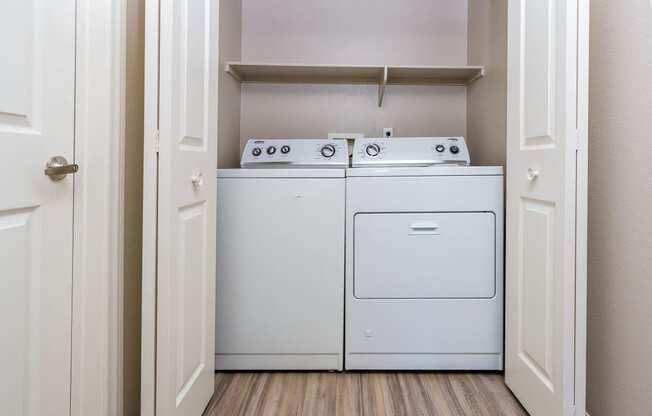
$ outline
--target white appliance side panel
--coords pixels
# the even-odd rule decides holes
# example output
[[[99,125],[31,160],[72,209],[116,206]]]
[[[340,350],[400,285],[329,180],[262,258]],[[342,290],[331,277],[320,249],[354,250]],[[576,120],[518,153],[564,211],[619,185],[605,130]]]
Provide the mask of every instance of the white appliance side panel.
[[[216,327],[216,354],[342,354],[343,334],[343,283],[344,255],[345,179],[241,179],[227,178],[218,180],[218,249]]]
[[[386,213],[358,214],[354,216],[354,296],[358,298],[410,298],[414,299],[435,298],[492,298],[495,294],[495,214],[486,212],[468,213]]]

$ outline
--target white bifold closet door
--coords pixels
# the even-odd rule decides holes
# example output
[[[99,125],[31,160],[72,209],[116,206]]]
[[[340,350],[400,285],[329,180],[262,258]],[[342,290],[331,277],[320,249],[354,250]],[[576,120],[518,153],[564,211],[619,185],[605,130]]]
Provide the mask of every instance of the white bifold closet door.
[[[586,183],[586,165],[577,162],[586,157],[578,139],[586,132],[586,63],[588,5],[586,1],[538,0],[510,0],[508,14],[508,72],[506,270],[506,383],[532,416],[584,415],[585,299],[585,276],[582,265],[586,262],[582,249],[576,250],[585,238],[585,209],[581,189]]]
[[[144,309],[143,335],[143,413],[150,413],[153,407],[157,416],[177,415],[200,416],[211,398],[214,387],[214,340],[216,225],[217,109],[218,53],[218,0],[147,0],[147,78],[146,130],[152,128],[153,120],[158,120],[158,165],[149,163],[152,155],[146,156],[145,198],[155,198],[157,204],[145,203],[144,224],[153,224],[151,215],[157,214],[155,233],[147,226],[144,233],[144,250],[151,250],[155,243],[156,268],[144,267],[143,305],[154,305],[155,324],[147,319],[150,311]],[[156,285],[151,286],[145,282],[154,268]],[[149,348],[147,337],[155,333],[155,351]],[[146,141],[146,152],[156,150]],[[154,395],[149,385],[147,380],[154,380]],[[144,297],[155,294],[155,301]],[[158,205],[154,210],[146,208]]]

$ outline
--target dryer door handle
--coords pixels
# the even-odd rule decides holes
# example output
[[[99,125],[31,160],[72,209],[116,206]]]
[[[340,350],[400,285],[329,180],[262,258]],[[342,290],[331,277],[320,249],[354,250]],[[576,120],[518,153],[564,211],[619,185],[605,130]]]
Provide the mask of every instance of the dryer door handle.
[[[422,222],[420,223],[412,223],[410,226],[410,235],[435,235],[440,233],[438,231],[440,226],[436,223],[430,223]]]

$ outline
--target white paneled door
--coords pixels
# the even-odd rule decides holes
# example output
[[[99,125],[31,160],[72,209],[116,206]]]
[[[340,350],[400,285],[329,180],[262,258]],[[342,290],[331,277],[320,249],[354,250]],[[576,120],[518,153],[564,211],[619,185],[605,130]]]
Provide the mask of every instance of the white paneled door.
[[[584,346],[576,342],[576,330],[581,330],[585,324],[576,319],[576,278],[576,244],[576,223],[586,219],[577,217],[576,184],[578,173],[576,162],[578,147],[578,102],[587,102],[577,95],[587,93],[578,87],[579,71],[584,70],[578,63],[578,39],[586,39],[579,31],[578,22],[586,16],[579,16],[578,2],[557,0],[509,0],[509,43],[508,90],[506,266],[506,383],[532,416],[584,415],[583,408],[576,414],[576,383],[584,383],[584,375],[576,365],[576,353],[584,354]]]
[[[160,8],[158,92],[160,144],[158,158],[158,254],[156,320],[156,412],[157,416],[170,415],[200,416],[214,392],[214,342],[216,223],[217,113],[218,46],[218,0],[148,0],[156,1]]]
[[[18,1],[2,0],[0,4],[0,49],[2,56],[0,71],[0,287],[0,413],[4,415],[68,415],[70,410],[72,262],[73,222],[73,179],[71,175],[49,177],[44,174],[46,163],[52,156],[60,156],[72,162],[74,158],[75,31],[75,0],[44,0]]]

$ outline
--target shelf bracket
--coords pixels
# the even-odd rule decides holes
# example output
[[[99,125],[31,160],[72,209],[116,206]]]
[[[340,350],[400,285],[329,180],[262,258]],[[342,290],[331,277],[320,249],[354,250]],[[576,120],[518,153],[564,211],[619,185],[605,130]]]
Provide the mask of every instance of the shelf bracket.
[[[378,93],[378,108],[382,107],[383,102],[384,98],[385,88],[387,83],[388,77],[388,66],[384,66],[383,71],[379,80]]]
[[[467,80],[466,85],[467,86],[471,85],[473,83],[479,79],[485,76],[485,69],[483,66],[476,74]]]
[[[242,80],[239,75],[235,72],[231,66],[227,63],[225,67],[225,72],[226,72],[239,82],[242,82]]]

